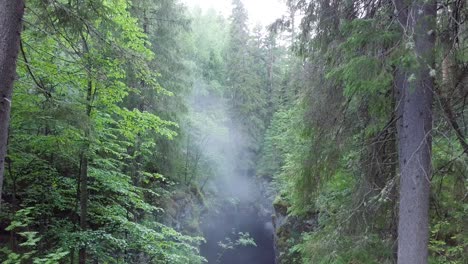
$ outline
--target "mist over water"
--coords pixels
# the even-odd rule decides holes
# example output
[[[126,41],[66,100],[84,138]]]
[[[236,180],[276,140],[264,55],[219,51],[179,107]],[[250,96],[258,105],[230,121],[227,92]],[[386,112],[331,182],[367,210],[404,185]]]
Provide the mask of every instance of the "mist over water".
[[[209,195],[214,196],[210,199],[218,202],[213,205],[209,206],[209,210],[203,215],[201,227],[208,242],[201,247],[202,255],[211,263],[234,264],[274,264],[273,232],[271,222],[271,201],[267,200],[266,190],[266,184],[257,180],[253,167],[254,155],[249,148],[249,141],[248,137],[233,120],[229,115],[228,107],[225,100],[221,95],[206,90],[206,86],[202,83],[194,83],[194,92],[189,100],[191,109],[194,130],[205,136],[198,144],[201,151],[208,161],[209,166],[213,167],[213,174],[204,187],[204,191]],[[231,250],[224,250],[217,244],[227,238],[235,240],[239,232],[249,233],[258,246],[238,246]]]

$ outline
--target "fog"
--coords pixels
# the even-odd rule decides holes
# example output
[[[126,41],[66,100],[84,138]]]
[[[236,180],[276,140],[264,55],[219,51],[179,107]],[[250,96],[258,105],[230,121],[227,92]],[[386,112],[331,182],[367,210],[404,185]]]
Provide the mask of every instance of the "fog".
[[[248,12],[250,20],[252,25],[260,24],[264,26],[268,25],[272,23],[278,18],[285,14],[287,9],[286,6],[285,1],[281,0],[245,0],[241,2],[243,2]],[[183,0],[184,3],[192,7],[194,6],[198,6],[206,10],[211,8],[221,13],[226,19],[231,14],[232,4],[231,6],[232,0]]]
[[[274,264],[273,237],[273,231],[271,225],[271,201],[267,200],[266,189],[266,184],[256,178],[254,168],[254,156],[249,147],[251,143],[248,136],[230,116],[227,102],[218,91],[201,81],[195,81],[192,94],[188,100],[190,106],[192,133],[205,161],[204,166],[211,168],[212,174],[201,180],[206,182],[201,183],[207,196],[211,196],[209,200],[217,201],[216,203],[208,206],[208,210],[202,218],[202,227],[207,243],[202,246],[202,254],[212,263],[217,263],[221,249],[217,243],[227,238],[236,239],[237,232],[248,232],[256,243],[258,247],[240,247],[223,253],[218,263],[229,264],[233,263],[254,264]]]

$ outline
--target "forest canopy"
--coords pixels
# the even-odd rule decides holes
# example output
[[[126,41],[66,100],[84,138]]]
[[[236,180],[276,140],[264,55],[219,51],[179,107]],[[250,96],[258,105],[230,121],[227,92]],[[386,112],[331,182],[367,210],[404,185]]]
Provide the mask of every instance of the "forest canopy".
[[[459,0],[283,0],[286,12],[269,25],[252,24],[244,0],[231,0],[229,17],[213,9],[189,6],[177,0],[0,0],[0,263],[123,263],[212,264],[379,263],[417,264],[434,263],[465,263],[468,259],[467,213],[468,139],[468,52],[467,1]]]

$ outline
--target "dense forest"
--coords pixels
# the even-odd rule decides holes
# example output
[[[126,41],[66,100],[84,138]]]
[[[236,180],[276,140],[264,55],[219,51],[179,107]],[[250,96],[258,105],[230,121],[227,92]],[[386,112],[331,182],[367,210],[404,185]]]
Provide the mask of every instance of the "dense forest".
[[[242,0],[233,0],[229,18],[215,11],[189,6],[177,0],[0,0],[0,263],[66,263],[249,264],[376,263],[420,264],[435,263],[466,264],[468,260],[468,107],[468,4],[466,0],[283,0],[288,10],[269,26],[253,25]]]

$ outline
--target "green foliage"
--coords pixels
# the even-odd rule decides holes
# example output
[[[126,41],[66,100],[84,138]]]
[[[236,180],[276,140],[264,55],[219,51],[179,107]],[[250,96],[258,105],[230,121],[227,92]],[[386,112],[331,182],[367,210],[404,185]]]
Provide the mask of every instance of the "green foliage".
[[[202,242],[199,219],[204,209],[215,210],[224,202],[236,207],[242,202],[234,196],[216,200],[211,182],[239,171],[271,181],[277,196],[274,206],[285,220],[300,219],[303,226],[278,227],[278,242],[293,263],[393,263],[395,252],[398,175],[397,131],[399,103],[394,85],[400,80],[396,68],[411,70],[420,67],[411,34],[402,31],[395,18],[393,5],[388,1],[288,1],[291,15],[302,10],[301,34],[294,41],[294,51],[289,51],[281,34],[265,31],[261,27],[249,28],[247,12],[240,0],[234,0],[231,19],[225,19],[214,11],[186,10],[178,0],[69,0],[30,0],[27,8],[13,103],[0,224],[4,229],[0,234],[6,243],[0,245],[1,263],[56,263],[77,262],[80,250],[86,249],[89,263],[141,263],[196,264],[205,262],[198,249]],[[465,106],[467,49],[465,27],[466,7],[451,2],[440,6],[438,17],[437,69],[428,66],[429,74],[438,78],[435,94],[433,142],[433,173],[431,196],[431,230],[429,247],[432,263],[464,263],[468,242],[466,234],[466,177],[468,170],[465,148],[467,126]],[[223,253],[237,248],[256,245],[248,233],[238,232],[218,243]],[[223,149],[230,139],[247,152]],[[409,73],[405,78],[411,83],[418,77]],[[283,21],[284,29],[294,21]],[[84,215],[87,219],[85,224],[79,222]]]
[[[371,264],[384,263],[393,263],[391,260],[391,241],[383,241],[377,236],[354,237],[352,236],[349,237],[343,236],[331,230],[322,230],[304,236],[304,242],[292,248],[292,250],[296,250],[302,253],[303,257],[303,263],[318,263],[323,264],[327,263],[331,264],[358,263],[367,263]]]
[[[217,262],[215,263],[221,263],[222,258],[226,251],[230,250],[234,250],[239,247],[257,246],[253,238],[251,238],[249,233],[240,232],[236,234],[234,230],[231,235],[235,237],[237,237],[233,240],[229,237],[225,237],[224,241],[220,241],[219,240],[218,245],[222,250],[218,255]]]
[[[434,208],[431,212],[431,229],[429,247],[432,256],[430,262],[433,263],[462,263],[467,256],[465,248],[468,246],[468,238],[465,233],[464,219],[468,208],[465,204],[460,202],[466,190],[463,182],[468,168],[468,164],[466,156],[460,156],[455,153],[462,153],[459,143],[452,138],[442,137],[436,137],[433,147],[433,153],[434,175],[432,181],[432,192]]]
[[[380,89],[389,87],[392,83],[391,75],[386,71],[382,71],[382,63],[380,59],[376,58],[370,58],[366,56],[351,58],[347,63],[332,70],[327,76],[329,78],[334,78],[343,82],[345,87],[344,92],[344,96],[351,97],[357,93],[372,94],[379,92]],[[363,73],[362,69],[369,69]]]
[[[277,189],[286,203],[288,217],[299,216],[306,221],[313,217],[318,223],[316,230],[303,235],[302,240],[286,241],[288,251],[280,252],[294,257],[298,263],[393,263],[396,231],[398,176],[396,142],[397,109],[399,102],[395,99],[396,67],[402,67],[412,71],[417,65],[414,43],[409,34],[403,34],[401,26],[395,23],[392,4],[381,2],[367,5],[362,1],[292,1],[288,1],[292,13],[302,9],[305,14],[301,24],[301,33],[298,38],[296,50],[304,59],[303,67],[291,78],[296,81],[286,83],[288,90],[299,88],[300,99],[281,102],[266,133],[259,170],[260,175],[273,178]],[[436,107],[433,151],[434,176],[431,202],[432,230],[430,249],[433,263],[455,263],[467,257],[460,250],[466,247],[466,240],[463,236],[461,215],[466,211],[460,204],[466,191],[463,174],[466,170],[466,157],[460,147],[446,119],[440,117],[446,110]],[[459,10],[452,6],[447,6],[439,22],[442,31],[447,34],[447,24],[460,25],[450,13]],[[447,56],[459,49],[451,47],[438,62],[447,79]],[[457,104],[450,96],[456,96],[453,89],[452,94],[447,98],[438,99],[450,101],[455,110]],[[467,116],[459,112],[454,122],[464,122]],[[437,75],[436,70],[429,68],[433,76]],[[457,33],[457,25],[449,29]],[[403,78],[415,79],[414,74]],[[464,67],[461,63],[452,68]],[[435,88],[446,91],[447,87]],[[441,38],[442,45],[447,39]],[[280,237],[279,242],[287,238]],[[299,254],[302,260],[296,259]]]
[[[249,233],[247,233],[239,232],[237,235],[234,231],[233,234],[234,235],[238,237],[236,240],[232,241],[232,239],[228,237],[224,241],[220,241],[218,244],[222,249],[229,250],[235,249],[235,247],[240,246],[257,246],[254,240],[251,238]]]
[[[251,150],[242,167],[248,170],[255,170],[255,164],[259,157],[260,147],[263,141],[264,134],[267,128],[273,113],[274,81],[277,81],[274,76],[277,72],[275,69],[277,59],[281,58],[281,54],[278,50],[275,36],[271,34],[264,34],[261,27],[256,27],[252,33],[248,27],[248,16],[242,1],[234,0],[226,54],[226,74],[227,80],[224,95],[228,101],[230,116],[239,133],[240,141],[244,147]]]
[[[110,0],[106,1],[54,1],[50,5],[39,1],[30,1],[25,19],[26,29],[22,36],[22,58],[19,62],[19,81],[16,86],[13,106],[7,180],[5,188],[6,205],[1,218],[2,224],[7,223],[10,240],[3,248],[0,259],[8,259],[6,263],[57,263],[66,260],[76,260],[80,249],[86,248],[89,261],[108,263],[200,263],[205,260],[199,256],[198,246],[204,239],[184,235],[163,223],[165,211],[161,208],[162,198],[173,187],[162,174],[171,171],[162,169],[164,163],[153,157],[154,153],[164,152],[163,143],[168,144],[178,135],[178,120],[165,111],[156,107],[162,98],[172,98],[181,91],[163,87],[169,78],[155,72],[155,53],[164,52],[151,47],[161,47],[154,39],[154,30],[169,30],[167,25],[152,25],[150,30],[140,23],[139,16],[145,16],[137,7],[137,1]],[[89,164],[85,173],[88,177],[86,184],[88,210],[83,213],[80,199],[83,159]],[[151,9],[159,11],[177,6],[176,1],[168,1],[167,5],[152,5]],[[87,228],[79,224],[79,217],[87,214]],[[174,48],[166,52],[176,53],[175,47],[165,44],[167,48]],[[171,58],[165,66],[175,64]]]

